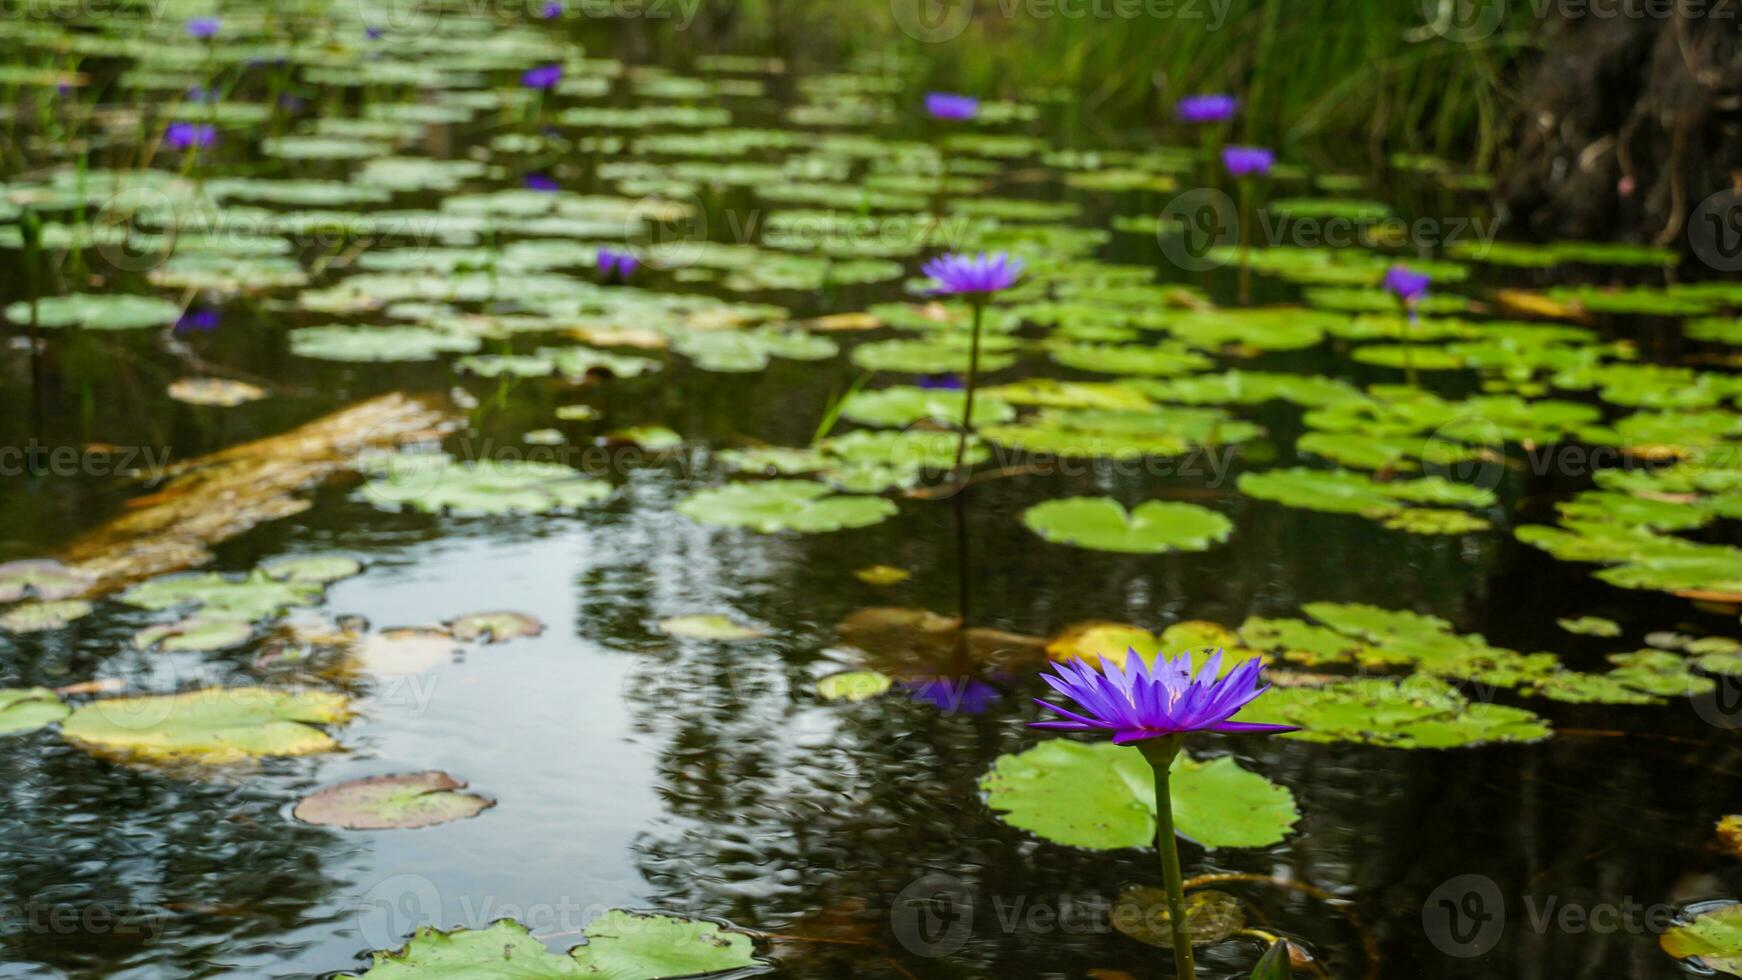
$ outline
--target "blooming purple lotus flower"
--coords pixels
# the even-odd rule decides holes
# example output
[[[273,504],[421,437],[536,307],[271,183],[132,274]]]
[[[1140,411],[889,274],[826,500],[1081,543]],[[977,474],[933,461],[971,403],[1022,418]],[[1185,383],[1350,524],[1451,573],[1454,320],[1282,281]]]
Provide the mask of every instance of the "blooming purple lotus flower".
[[[1261,176],[1268,174],[1275,162],[1275,153],[1267,148],[1251,146],[1230,145],[1222,149],[1222,158],[1225,167],[1232,177]]]
[[[611,282],[626,283],[638,269],[641,263],[637,257],[629,253],[603,248],[598,251],[597,260],[597,270],[602,281]]]
[[[977,98],[961,94],[942,92],[928,92],[925,96],[925,108],[932,117],[941,120],[965,120],[972,119],[977,115],[980,103]]]
[[[1176,104],[1176,114],[1180,121],[1194,124],[1217,123],[1226,121],[1233,117],[1238,107],[1238,102],[1233,96],[1225,94],[1192,95],[1182,99]]]
[[[1189,651],[1172,660],[1159,656],[1151,666],[1132,649],[1122,667],[1103,657],[1098,670],[1077,659],[1056,667],[1057,674],[1042,674],[1050,686],[1081,704],[1088,714],[1079,714],[1037,699],[1037,703],[1066,719],[1031,723],[1031,727],[1070,731],[1111,731],[1116,744],[1128,744],[1165,736],[1197,732],[1271,734],[1299,730],[1292,726],[1230,721],[1234,713],[1269,689],[1269,684],[1257,686],[1264,663],[1256,657],[1243,661],[1224,677],[1218,677],[1223,655],[1218,649],[1193,676]]]
[[[1004,251],[988,256],[985,252],[973,257],[958,253],[951,253],[933,258],[921,268],[924,274],[940,283],[934,294],[981,295],[1006,289],[1016,282],[1025,266],[1022,260],[1012,258]]]
[[[204,149],[213,146],[217,140],[217,133],[215,127],[209,124],[185,122],[173,122],[168,125],[162,140],[164,146],[172,150]]]
[[[523,86],[534,89],[547,90],[554,88],[561,80],[563,73],[563,67],[558,64],[548,64],[527,70],[522,76],[521,82]]]
[[[1431,283],[1431,277],[1425,274],[1416,272],[1400,265],[1389,267],[1384,276],[1382,282],[1383,287],[1394,295],[1407,306],[1414,306],[1419,299],[1426,294]]]
[[[174,333],[178,334],[211,332],[219,326],[220,320],[218,311],[211,309],[197,309],[187,311],[177,321],[172,328]]]
[[[185,24],[186,33],[193,38],[202,39],[209,39],[215,37],[221,29],[221,20],[216,17],[197,17],[188,20]]]

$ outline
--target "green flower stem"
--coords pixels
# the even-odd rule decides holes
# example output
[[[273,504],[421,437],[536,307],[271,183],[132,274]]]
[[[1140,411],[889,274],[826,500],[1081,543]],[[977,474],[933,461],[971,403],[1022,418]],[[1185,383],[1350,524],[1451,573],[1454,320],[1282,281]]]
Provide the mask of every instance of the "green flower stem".
[[[982,295],[974,295],[970,298],[973,308],[973,316],[969,367],[965,383],[965,406],[955,456],[953,472],[953,482],[959,492],[963,486],[964,476],[963,469],[968,439],[973,430],[972,416],[977,378],[983,314],[986,298]]]
[[[1157,818],[1157,840],[1167,897],[1176,974],[1181,978],[1196,977],[1191,940],[1187,927],[1187,916],[1169,786],[1169,772],[1183,742],[1183,735],[1171,735],[1140,742],[1139,747],[1154,770]]]

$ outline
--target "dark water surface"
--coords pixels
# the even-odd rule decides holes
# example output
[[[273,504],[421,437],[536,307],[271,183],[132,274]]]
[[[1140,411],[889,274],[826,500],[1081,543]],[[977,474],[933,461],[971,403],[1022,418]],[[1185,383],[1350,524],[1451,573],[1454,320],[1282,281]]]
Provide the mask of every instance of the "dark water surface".
[[[1003,696],[983,715],[947,711],[897,695],[847,705],[822,702],[813,684],[845,663],[833,625],[865,606],[957,607],[952,508],[942,500],[902,500],[898,517],[870,528],[819,535],[764,535],[705,527],[672,512],[682,495],[722,479],[711,450],[754,444],[805,445],[829,404],[858,377],[845,349],[894,334],[842,335],[842,356],[746,374],[708,373],[669,353],[660,373],[587,385],[460,378],[444,363],[343,365],[291,356],[287,328],[349,319],[274,306],[291,290],[226,302],[219,330],[172,340],[163,332],[53,332],[41,357],[39,393],[25,345],[0,351],[0,446],[147,447],[178,461],[285,430],[377,393],[469,391],[480,403],[446,447],[460,456],[524,452],[523,432],[555,425],[576,448],[626,424],[664,423],[687,438],[683,452],[600,470],[617,488],[606,505],[562,516],[476,518],[386,513],[354,497],[354,476],[313,491],[311,509],[219,544],[212,570],[245,571],[266,558],[337,552],[365,561],[366,573],[331,587],[324,612],[360,615],[377,627],[429,624],[474,610],[518,609],[545,622],[543,636],[488,647],[414,676],[354,681],[360,716],[339,733],[344,752],[190,775],[99,761],[47,729],[5,739],[0,757],[0,976],[309,976],[358,967],[365,950],[397,947],[417,925],[476,926],[513,916],[562,949],[604,908],[659,909],[775,933],[850,941],[761,943],[770,975],[790,977],[1160,977],[1166,956],[1110,931],[1105,904],[1125,886],[1158,878],[1152,853],[1080,851],[1043,842],[994,818],[976,785],[996,757],[1035,745],[1032,677],[996,677]],[[1188,875],[1225,871],[1300,880],[1336,894],[1337,908],[1264,884],[1233,884],[1256,925],[1300,939],[1339,977],[1669,978],[1681,972],[1658,948],[1650,908],[1737,895],[1742,865],[1710,849],[1712,823],[1737,807],[1738,743],[1678,698],[1668,707],[1583,707],[1529,701],[1562,732],[1542,743],[1417,752],[1275,740],[1203,739],[1199,753],[1228,753],[1295,792],[1303,818],[1285,843],[1261,850],[1185,850]],[[1450,537],[1399,534],[1358,518],[1289,509],[1238,494],[1234,473],[1292,463],[1300,410],[1277,402],[1242,414],[1270,430],[1223,474],[1097,470],[1013,477],[975,487],[967,507],[975,624],[1044,637],[1085,618],[1146,624],[1293,615],[1307,601],[1358,601],[1434,614],[1511,650],[1554,650],[1584,669],[1660,628],[1731,636],[1735,621],[1655,593],[1617,590],[1512,539],[1510,527],[1542,519],[1584,481],[1508,472],[1494,530]],[[0,688],[122,678],[137,692],[272,679],[257,644],[220,655],[140,653],[130,637],[156,616],[105,601],[63,631],[0,636]],[[1047,545],[1016,520],[1032,502],[1073,495],[1190,500],[1228,515],[1237,533],[1206,553],[1131,557]],[[477,818],[415,831],[343,832],[294,822],[288,808],[311,789],[351,778],[428,769],[455,772],[498,803]],[[0,483],[0,561],[49,554],[151,489],[121,475],[8,473]],[[165,384],[191,372],[180,345],[222,374],[263,381],[272,397],[233,409],[189,406],[165,397]],[[1078,192],[1039,178],[1003,185],[1000,195],[1082,200],[1085,225],[1158,210],[1166,194]],[[897,284],[730,296],[779,303],[799,318],[904,298]],[[1144,264],[1232,303],[1234,276],[1169,269],[1152,237],[1117,233],[1098,258]],[[665,637],[659,619],[713,611],[765,626],[766,637],[730,645]],[[1452,196],[1389,173],[1376,191],[1407,214],[1484,213],[1479,195]],[[1397,373],[1307,351],[1221,364],[1395,382]],[[289,164],[236,151],[220,165],[265,176],[345,175],[349,163]],[[975,897],[965,931],[923,920],[937,881]],[[738,125],[776,125],[797,81],[776,78],[773,102],[727,99]],[[490,127],[438,127],[416,153],[468,157]],[[1205,976],[1249,970],[1262,946],[1239,940],[1203,955]],[[1554,619],[1590,613],[1621,621],[1625,637],[1603,642],[1560,632]],[[0,301],[25,298],[21,252],[0,250]],[[873,563],[912,570],[909,582],[873,588],[851,573]],[[729,239],[729,212],[740,189],[710,200],[712,238]],[[583,401],[603,411],[598,422],[551,422],[554,407]],[[1462,917],[1471,908],[1499,924],[1491,951],[1464,959],[1485,919]],[[1060,371],[1033,354],[993,380]],[[509,172],[465,189],[518,186],[522,162],[504,156]],[[1362,924],[1381,959],[1375,974],[1345,914]],[[1259,301],[1294,299],[1296,288],[1260,279]],[[710,291],[654,271],[645,288]],[[105,271],[97,291],[152,288]],[[1430,382],[1449,396],[1469,390],[1456,371]],[[1650,323],[1605,323],[1616,336],[1649,336]],[[581,175],[568,189],[614,193],[609,183]],[[393,207],[431,206],[440,196],[414,192]],[[322,111],[352,113],[357,90]]]

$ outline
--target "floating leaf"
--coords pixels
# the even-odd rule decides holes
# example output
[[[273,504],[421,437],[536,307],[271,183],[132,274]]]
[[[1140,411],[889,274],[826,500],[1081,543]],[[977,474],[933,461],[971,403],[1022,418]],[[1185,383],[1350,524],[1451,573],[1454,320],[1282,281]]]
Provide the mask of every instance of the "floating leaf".
[[[893,679],[886,675],[872,671],[855,671],[836,674],[823,678],[817,682],[817,689],[820,696],[829,701],[841,701],[858,702],[880,695],[891,687]]]
[[[246,620],[223,618],[210,618],[195,616],[174,623],[148,627],[137,632],[134,637],[134,645],[141,649],[160,649],[165,652],[192,651],[206,652],[229,649],[242,645],[253,637],[253,625]]]
[[[1563,618],[1556,621],[1560,627],[1570,633],[1601,637],[1615,637],[1620,635],[1622,631],[1619,624],[1609,619],[1593,616],[1584,616],[1575,618]]]
[[[662,620],[657,625],[660,630],[669,635],[686,638],[722,641],[737,641],[759,638],[767,634],[764,630],[737,622],[723,614],[696,614],[674,617]]]
[[[72,598],[85,592],[94,582],[95,578],[91,573],[50,560],[38,560],[11,561],[0,565],[0,602],[14,602],[27,597],[50,601]]]
[[[1083,743],[1054,738],[1018,755],[1001,755],[980,782],[990,807],[1007,823],[1057,843],[1101,850],[1154,845],[1156,831],[1154,773],[1138,749],[1105,743]],[[1282,841],[1299,818],[1292,792],[1240,767],[1229,756],[1198,763],[1181,753],[1169,776],[1177,833],[1208,847],[1264,847]]]
[[[28,633],[59,629],[91,612],[93,607],[90,603],[83,600],[28,601],[0,614],[0,629],[15,633]]]
[[[1103,660],[1109,660],[1125,669],[1130,652],[1134,651],[1146,661],[1152,661],[1163,648],[1162,639],[1147,629],[1135,625],[1093,621],[1071,625],[1049,641],[1046,647],[1047,656],[1056,661],[1081,660],[1091,667],[1100,669]]]
[[[318,326],[293,330],[289,335],[291,353],[302,357],[348,362],[428,361],[443,353],[468,353],[478,349],[481,340],[475,336],[451,333],[423,327],[407,326]]]
[[[23,689],[0,689],[0,735],[14,735],[36,730],[66,718],[71,712],[54,691],[44,688],[27,688]]]
[[[590,921],[585,930],[588,942],[566,955],[553,953],[524,926],[511,920],[501,920],[482,930],[457,929],[445,932],[429,927],[419,928],[403,950],[373,953],[373,965],[359,976],[375,980],[413,980],[430,977],[523,978],[605,978],[609,980],[657,980],[746,969],[754,964],[752,941],[746,936],[721,930],[716,924],[612,910]]]
[[[1714,902],[1687,909],[1693,916],[1674,925],[1659,937],[1660,947],[1672,957],[1688,961],[1694,965],[1733,976],[1742,976],[1742,903]]]
[[[282,691],[256,687],[207,688],[179,694],[103,699],[78,708],[62,725],[62,734],[69,741],[95,752],[151,762],[191,761],[208,764],[231,763],[253,756],[294,756],[333,751],[338,744],[316,725],[337,725],[352,717],[346,697],[336,693],[317,691]]]
[[[1113,499],[1081,497],[1050,501],[1029,508],[1023,515],[1024,524],[1047,540],[1095,550],[1152,554],[1175,550],[1200,551],[1229,538],[1234,524],[1218,512],[1191,504],[1148,500],[1130,512]]]
[[[355,830],[409,829],[435,825],[472,817],[494,805],[494,801],[476,794],[460,792],[468,785],[440,770],[416,773],[379,776],[350,781],[319,790],[301,799],[292,810],[293,817],[306,823]]]
[[[38,301],[36,311],[37,324],[43,328],[81,327],[94,330],[126,330],[165,326],[173,323],[182,315],[181,307],[176,303],[155,297],[115,293],[111,294],[77,294],[61,297],[48,297]],[[15,302],[6,307],[5,316],[11,322],[21,326],[31,321],[31,303]]]
[[[349,557],[330,555],[316,555],[269,561],[259,568],[268,578],[291,583],[324,585],[357,575],[364,569],[362,563]]]
[[[870,585],[883,586],[892,585],[906,580],[911,577],[911,573],[903,569],[886,565],[876,565],[859,569],[854,572],[854,576]]]
[[[901,427],[928,420],[949,425],[959,425],[965,408],[965,391],[929,389],[912,386],[897,386],[880,390],[855,392],[842,402],[841,415],[849,420],[870,426]],[[1016,414],[1013,408],[982,391],[976,400],[973,420],[976,425],[988,425],[1012,420]]]
[[[198,610],[210,618],[224,618],[247,621],[266,619],[293,607],[313,605],[321,601],[324,588],[322,582],[281,581],[271,577],[263,570],[257,570],[240,579],[231,579],[219,573],[202,573],[162,577],[132,586],[118,597],[123,602],[150,610],[181,608]]]
[[[358,491],[363,498],[376,506],[392,509],[407,507],[432,513],[453,512],[484,515],[535,514],[572,510],[598,503],[611,495],[610,484],[587,477],[567,465],[512,459],[459,462],[444,454],[385,454],[364,460],[364,467],[375,476]]]
[[[860,527],[878,523],[895,514],[898,507],[891,501],[873,496],[835,495],[827,484],[803,480],[773,480],[757,483],[737,483],[692,494],[677,505],[678,512],[703,523],[731,527],[744,527],[766,533],[789,531],[812,533]]]
[[[544,624],[529,614],[517,612],[486,612],[469,614],[456,618],[448,624],[449,631],[457,639],[468,642],[500,643],[519,638],[540,636],[544,630]]]
[[[1145,886],[1132,886],[1122,892],[1115,904],[1112,919],[1115,928],[1126,936],[1149,945],[1167,949],[1174,948],[1169,904],[1166,890]],[[1211,945],[1231,937],[1245,926],[1244,913],[1238,900],[1226,893],[1209,889],[1197,889],[1185,894],[1186,932],[1193,946]]]
[[[1405,749],[1454,748],[1499,741],[1537,741],[1552,734],[1546,722],[1527,710],[1503,706],[1471,703],[1447,683],[1419,673],[1401,681],[1378,678],[1355,679],[1314,687],[1276,687],[1235,716],[1238,721],[1296,725],[1303,729],[1281,737],[1321,742],[1348,741]]]
[[[234,380],[217,378],[183,378],[168,385],[167,394],[173,399],[189,404],[222,407],[235,407],[245,403],[262,399],[267,396],[266,390],[258,386]]]

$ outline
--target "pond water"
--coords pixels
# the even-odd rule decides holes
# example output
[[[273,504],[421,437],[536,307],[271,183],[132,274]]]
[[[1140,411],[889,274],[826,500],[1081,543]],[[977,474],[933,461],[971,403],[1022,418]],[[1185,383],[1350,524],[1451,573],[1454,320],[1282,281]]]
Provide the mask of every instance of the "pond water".
[[[1169,955],[1113,929],[1111,904],[1126,886],[1158,884],[1153,849],[1071,847],[1004,820],[981,780],[1039,742],[1041,642],[1092,620],[1129,624],[1266,652],[1288,692],[1356,673],[1444,678],[1456,693],[1430,738],[1397,688],[1376,712],[1302,716],[1311,739],[1196,737],[1187,750],[1234,760],[1289,792],[1298,818],[1260,846],[1183,846],[1187,876],[1230,872],[1249,927],[1294,939],[1333,977],[1673,977],[1684,969],[1659,947],[1671,910],[1737,895],[1741,866],[1712,830],[1737,804],[1732,681],[1742,577],[1732,509],[1737,290],[1688,288],[1672,257],[1649,249],[1485,249],[1494,219],[1481,183],[1438,161],[1299,158],[1247,191],[1205,189],[1196,135],[1170,126],[1165,150],[1135,127],[1112,146],[1066,136],[1064,107],[1051,101],[986,104],[975,122],[928,120],[901,63],[844,64],[827,71],[676,53],[626,66],[608,25],[396,22],[377,40],[352,8],[304,35],[297,14],[225,13],[217,42],[188,38],[181,17],[140,24],[7,21],[7,173],[0,191],[0,305],[10,304],[0,386],[0,561],[55,558],[89,570],[90,611],[56,627],[0,631],[0,689],[51,688],[77,713],[119,696],[258,686],[347,697],[355,717],[323,725],[332,751],[221,760],[139,758],[75,737],[78,716],[0,736],[0,976],[312,976],[360,970],[423,926],[479,928],[513,918],[562,953],[607,909],[658,911],[749,931],[758,960],[734,975],[1042,978],[1171,976]],[[981,479],[951,495],[949,405],[959,414],[968,307],[928,297],[921,262],[945,249],[1012,252],[1029,275],[990,307],[985,387],[1046,378],[1090,386],[988,392]],[[240,576],[289,559],[336,554],[363,566],[287,606],[269,602],[221,649],[155,649],[139,631],[181,621],[198,598],[128,602],[139,582],[191,568]],[[308,793],[356,778],[436,769],[495,803],[471,818],[411,830],[339,830],[292,816]],[[841,442],[782,466],[859,500],[809,534],[800,503],[762,502],[776,528],[729,526],[694,495],[764,481],[764,459],[730,454],[863,432],[908,432],[890,443]],[[1069,545],[1025,512],[1073,496],[1179,503],[1164,531],[1124,552]],[[193,483],[177,465],[285,433],[396,392],[424,407],[352,425],[330,446],[299,434]],[[599,482],[554,497],[550,470],[508,487],[426,461],[440,450],[459,463],[551,461]],[[543,630],[495,643],[391,633],[496,610],[529,615]],[[1388,265],[1410,261],[1435,279],[1417,323],[1377,283]],[[1199,950],[1205,976],[1246,976],[1266,945],[1251,933]],[[1226,246],[1239,200],[1254,214],[1247,257],[1186,242],[1206,205]],[[228,407],[171,397],[184,377],[256,385],[256,399]],[[751,627],[739,638],[675,635],[670,619],[705,614]],[[597,248],[642,256],[629,285],[596,285]],[[889,689],[859,700],[827,696],[817,681],[852,670]],[[1348,474],[1332,487],[1243,480],[1293,468]],[[1272,642],[1252,618],[1302,620],[1339,628]],[[160,146],[173,121],[215,127],[207,149]],[[528,90],[522,71],[562,63],[553,92]],[[156,297],[161,305],[67,304],[67,295]],[[1050,784],[1071,809],[1100,804],[1081,784]],[[1549,550],[1514,535],[1524,526],[1565,528]],[[1574,450],[1635,476],[1603,485]],[[964,607],[979,637],[963,644],[946,618]],[[1363,604],[1441,619],[1407,619],[1312,603]],[[1476,493],[1413,485],[1419,469]]]

